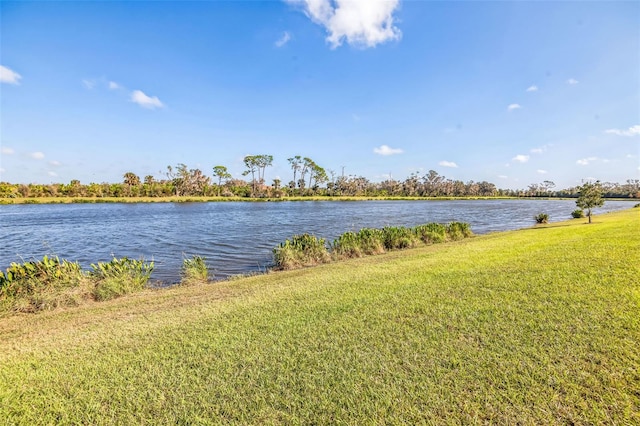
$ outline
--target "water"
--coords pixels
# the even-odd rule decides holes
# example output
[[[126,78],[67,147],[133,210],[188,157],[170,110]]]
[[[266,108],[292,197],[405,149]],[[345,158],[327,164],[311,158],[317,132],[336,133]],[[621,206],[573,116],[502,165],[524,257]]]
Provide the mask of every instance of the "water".
[[[364,227],[411,226],[431,222],[446,223],[452,221],[469,222],[475,234],[529,227],[534,224],[533,216],[541,212],[549,213],[550,221],[566,220],[576,207],[574,200],[450,200],[446,201],[393,201],[247,202],[117,204],[27,205],[0,205],[0,268],[5,269],[11,262],[42,258],[45,254],[80,262],[84,268],[98,261],[109,261],[113,256],[152,259],[157,264],[152,278],[167,283],[178,282],[182,258],[197,255],[204,256],[216,279],[237,274],[263,271],[272,264],[272,248],[294,234],[311,233],[330,241],[346,231],[356,231]],[[625,201],[607,201],[595,214],[632,207],[636,203]]]

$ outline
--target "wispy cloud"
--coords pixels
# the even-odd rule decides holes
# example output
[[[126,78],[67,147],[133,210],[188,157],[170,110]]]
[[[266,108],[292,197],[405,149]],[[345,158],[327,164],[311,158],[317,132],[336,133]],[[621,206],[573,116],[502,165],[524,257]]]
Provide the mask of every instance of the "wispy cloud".
[[[116,90],[121,88],[122,86],[116,82],[112,81],[109,81],[108,84],[108,88],[111,90]]]
[[[83,86],[87,89],[89,90],[93,89],[96,85],[96,81],[91,79],[83,79],[82,82]]]
[[[588,165],[592,162],[598,160],[598,157],[587,157],[589,158],[585,158],[577,160],[576,162],[578,165],[582,165],[584,166]]]
[[[567,80],[567,83],[570,85],[577,85],[579,83],[578,80],[574,79],[575,78],[571,78]]]
[[[382,145],[373,149],[373,152],[380,155],[387,156],[391,155],[400,154],[404,152],[402,149],[396,148],[392,148],[387,145]]]
[[[502,179],[506,179],[509,177],[505,175],[498,175],[498,178]]]
[[[145,108],[150,109],[161,108],[165,105],[160,101],[158,97],[154,96],[150,97],[140,90],[134,90],[131,94],[131,101]]]
[[[544,146],[533,148],[529,151],[534,154],[541,154],[547,151],[548,147],[552,146],[552,144],[545,144]]]
[[[526,90],[526,92],[535,92],[539,90],[539,88],[535,85],[533,85],[529,87]]]
[[[3,147],[0,149],[0,153],[4,154],[5,155],[11,155],[15,153],[15,152],[12,148],[8,147]]]
[[[56,172],[50,171],[46,174],[48,174],[48,176],[52,177],[56,177],[59,175]]]
[[[521,109],[522,108],[521,105],[517,104],[518,103],[514,103],[509,105],[508,105],[507,109],[508,111],[512,111],[517,109]]]
[[[55,160],[52,160],[47,163],[52,166],[57,167],[61,166],[61,163],[59,161]]]
[[[19,85],[22,77],[21,75],[7,67],[0,65],[0,82],[10,84]]]
[[[525,163],[529,161],[530,156],[528,155],[519,154],[512,158],[512,161],[523,163]]]
[[[548,172],[547,170],[539,169],[537,171],[538,174],[547,174]]]
[[[438,163],[440,166],[452,168],[456,168],[459,166],[454,162],[443,160]]]
[[[610,134],[614,134],[620,136],[636,136],[640,135],[640,125],[635,125],[626,130],[616,129],[609,129],[604,131],[605,133]]]
[[[372,47],[390,40],[400,40],[401,32],[394,24],[395,20],[393,15],[399,5],[399,0],[390,0],[386,1],[372,0],[364,1],[342,0],[286,0],[289,4],[301,6],[308,17],[314,22],[324,27],[329,35],[325,38],[332,48],[340,47],[344,41],[355,46]]]
[[[275,46],[279,48],[285,46],[291,39],[291,34],[287,31],[285,31],[279,39],[275,42]]]
[[[28,155],[33,159],[37,160],[41,160],[45,158],[45,154],[43,152],[37,151],[38,152],[33,152]]]

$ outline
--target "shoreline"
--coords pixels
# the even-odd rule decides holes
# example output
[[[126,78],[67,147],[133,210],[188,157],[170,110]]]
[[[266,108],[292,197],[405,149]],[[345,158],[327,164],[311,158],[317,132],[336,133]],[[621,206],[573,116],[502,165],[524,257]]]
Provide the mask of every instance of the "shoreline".
[[[203,203],[226,202],[269,202],[342,201],[346,202],[369,201],[455,201],[488,200],[574,200],[578,197],[519,197],[497,196],[457,197],[390,197],[344,196],[332,197],[326,196],[267,198],[223,197],[193,196],[183,196],[179,197],[45,197],[23,198],[0,198],[0,205],[50,204],[110,204],[163,203]],[[640,202],[638,198],[606,198],[607,201],[621,201]]]

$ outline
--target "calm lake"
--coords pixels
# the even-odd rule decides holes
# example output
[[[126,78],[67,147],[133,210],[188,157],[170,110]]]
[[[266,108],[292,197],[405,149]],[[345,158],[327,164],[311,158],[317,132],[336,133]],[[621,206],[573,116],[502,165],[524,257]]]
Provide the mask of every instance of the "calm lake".
[[[475,234],[534,226],[533,216],[541,212],[549,213],[550,221],[567,220],[576,208],[574,200],[457,200],[453,201],[397,201],[241,202],[188,203],[0,205],[0,269],[5,270],[11,262],[42,258],[45,254],[80,262],[87,270],[92,262],[109,261],[112,256],[153,259],[156,265],[153,278],[167,284],[178,281],[182,258],[194,255],[204,256],[215,277],[220,278],[235,274],[264,271],[272,263],[272,249],[293,234],[310,233],[330,240],[347,231],[356,231],[364,227],[411,226],[431,222],[447,223],[453,221],[469,222]],[[606,201],[604,207],[595,210],[595,214],[631,208],[637,201]]]

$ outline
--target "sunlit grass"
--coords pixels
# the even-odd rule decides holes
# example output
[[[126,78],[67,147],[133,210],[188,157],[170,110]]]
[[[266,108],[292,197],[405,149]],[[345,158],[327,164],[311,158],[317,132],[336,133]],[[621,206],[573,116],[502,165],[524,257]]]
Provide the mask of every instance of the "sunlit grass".
[[[339,262],[313,268],[207,284],[146,291],[110,301],[57,311],[0,319],[0,416],[6,423],[157,424],[175,423],[256,424],[474,424],[639,424],[640,416],[640,212],[636,209],[596,216],[590,226],[583,219]]]

